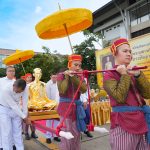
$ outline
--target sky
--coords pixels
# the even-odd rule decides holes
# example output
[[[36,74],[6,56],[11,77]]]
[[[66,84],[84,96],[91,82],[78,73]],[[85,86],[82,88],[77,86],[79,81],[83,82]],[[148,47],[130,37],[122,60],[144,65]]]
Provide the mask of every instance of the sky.
[[[95,11],[110,1],[111,0],[0,0],[0,48],[11,49],[18,49],[23,50],[32,49],[37,52],[42,52],[42,46],[46,46],[49,47],[52,52],[55,50],[62,54],[70,54],[71,52],[67,38],[63,38],[50,40],[43,40],[38,37],[35,30],[35,25],[44,18],[49,15],[57,11],[58,11],[58,3],[61,5],[62,9],[73,8],[86,8],[92,11],[93,12]],[[82,33],[83,32],[79,32],[74,34],[70,36],[72,44],[73,45],[79,44],[85,39]],[[100,50],[100,47],[96,47],[99,48]]]

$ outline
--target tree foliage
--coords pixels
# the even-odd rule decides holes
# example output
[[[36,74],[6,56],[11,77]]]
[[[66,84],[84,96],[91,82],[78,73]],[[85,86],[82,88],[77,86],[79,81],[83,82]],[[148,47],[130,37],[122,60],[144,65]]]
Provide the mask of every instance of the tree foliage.
[[[23,62],[24,67],[26,72],[29,73],[33,73],[33,69],[36,68],[41,68],[43,73],[41,81],[47,82],[49,79],[51,74],[59,72],[59,70],[65,69],[67,66],[67,56],[61,55],[58,52],[57,54],[57,50],[54,50],[52,54],[51,50],[48,47],[44,46],[41,48],[46,52],[44,53],[40,53],[36,54],[33,58],[27,61]],[[97,33],[92,33],[88,30],[85,30],[83,33],[85,37],[85,40],[78,45],[75,45],[73,48],[75,52],[76,53],[82,55],[83,59],[82,68],[88,70],[96,70],[96,62],[95,53],[96,49],[95,46],[95,42],[101,47],[100,39],[102,39],[102,35]],[[21,64],[17,64],[16,66],[15,64],[16,72],[16,77],[19,78],[24,75],[24,73]],[[96,83],[96,75],[94,75],[90,77],[91,83],[92,85]]]
[[[42,72],[43,76],[42,74],[42,78],[41,80],[45,82],[47,82],[50,78],[50,76],[51,74],[59,72],[59,70],[65,67],[66,65],[67,67],[67,57],[59,54],[52,54],[49,49],[50,48],[44,47],[45,50],[46,48],[46,53],[41,53],[37,54],[31,59],[24,62],[23,63],[26,73],[33,73],[33,69],[37,68],[41,68]],[[19,78],[24,75],[24,74],[21,64],[17,64],[16,66],[15,64],[16,72],[16,77]]]
[[[2,77],[6,76],[6,69],[4,68],[0,68],[0,77]]]
[[[94,45],[95,41],[101,48],[100,40],[102,37],[102,35],[97,33],[92,33],[88,30],[85,30],[83,33],[86,39],[78,45],[76,45],[72,48],[74,48],[75,53],[82,55],[83,58],[82,67],[85,71],[85,69],[88,70],[96,70],[96,63],[95,50],[96,52],[95,43]],[[96,81],[96,75],[94,75],[90,77],[91,85],[95,85]]]

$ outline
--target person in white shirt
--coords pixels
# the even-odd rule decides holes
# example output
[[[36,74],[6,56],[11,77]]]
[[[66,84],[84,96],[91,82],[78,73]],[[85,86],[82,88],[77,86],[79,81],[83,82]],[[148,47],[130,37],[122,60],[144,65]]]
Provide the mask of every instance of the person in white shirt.
[[[28,124],[23,123],[23,127],[26,141],[27,140],[30,140],[29,130],[29,126],[31,130],[31,137],[35,139],[38,138],[38,137],[35,132],[36,130],[35,126],[32,124],[28,125]],[[25,80],[27,84],[29,84],[33,81],[33,77],[31,73],[26,73],[24,77],[24,81]]]
[[[13,83],[15,80],[15,68],[12,66],[7,66],[6,71],[6,77],[4,77],[0,78],[0,93],[4,87],[8,85],[6,84]],[[0,133],[0,150],[2,150],[1,135],[1,130]]]
[[[1,132],[2,144],[3,150],[12,150],[12,144],[11,139],[12,141],[11,134],[13,137],[13,141],[15,146],[17,150],[24,150],[24,146],[22,136],[22,118],[26,123],[30,123],[30,122],[27,116],[28,116],[27,104],[28,96],[28,88],[26,87],[26,83],[24,80],[20,79],[19,79],[14,82],[15,83],[10,83],[5,86],[2,90],[0,94],[0,122],[1,124],[0,129],[1,127]],[[22,98],[23,104],[21,109],[20,105],[20,102],[22,96]]]
[[[57,85],[57,75],[53,74],[50,78],[52,78],[47,82],[46,87],[46,92],[49,99],[54,100],[56,100],[59,104],[59,93]],[[47,120],[46,122],[46,126],[49,127],[51,127],[56,128],[59,122],[58,120],[50,119],[52,120]],[[51,139],[53,135],[51,134],[53,133],[47,132],[46,133],[46,143],[50,144],[51,143]],[[55,134],[54,137],[55,135],[54,139],[55,141],[60,142],[60,140]]]

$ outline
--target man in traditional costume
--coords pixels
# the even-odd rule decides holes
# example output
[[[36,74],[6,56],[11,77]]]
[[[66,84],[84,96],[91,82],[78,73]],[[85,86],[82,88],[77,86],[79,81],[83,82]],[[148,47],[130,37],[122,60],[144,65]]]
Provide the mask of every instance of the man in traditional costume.
[[[2,144],[3,150],[10,150],[13,148],[12,145],[12,135],[13,137],[13,141],[15,146],[17,150],[24,150],[24,146],[22,136],[22,119],[27,122],[29,122],[28,118],[27,117],[28,112],[27,109],[28,91],[26,87],[26,83],[24,80],[20,79],[19,79],[12,83],[7,84],[7,86],[3,88],[0,94],[0,116],[1,130]],[[23,106],[21,110],[20,104],[20,100],[22,96],[23,102]],[[4,99],[5,97],[5,101]]]
[[[117,40],[113,43],[111,47],[111,51],[114,57],[115,61],[115,65],[116,71],[111,71],[104,73],[104,88],[107,92],[110,98],[110,102],[112,107],[111,119],[110,140],[111,150],[149,150],[150,148],[148,142],[150,143],[149,139],[150,135],[148,131],[149,126],[148,122],[150,117],[148,113],[150,113],[149,106],[146,106],[145,103],[144,98],[146,99],[150,98],[150,83],[145,76],[141,70],[135,70],[133,71],[129,65],[132,59],[132,52],[129,44],[127,40],[123,38]]]
[[[58,103],[59,103],[59,93],[57,83],[57,76],[56,74],[52,74],[50,77],[50,79],[46,84],[46,92],[49,99],[54,100]],[[60,138],[55,135],[54,135],[51,133],[47,131],[46,134],[46,143],[50,144],[51,142],[52,137],[54,136],[54,140],[58,142],[60,142]],[[49,120],[46,120],[46,126],[49,127],[56,128],[59,123],[59,120],[53,119]]]
[[[59,74],[58,77],[58,86],[60,98],[58,108],[58,112],[60,116],[60,120],[62,120],[71,102],[80,83],[81,79],[81,77],[77,75],[74,75],[71,73],[80,71],[81,68],[82,58],[80,55],[72,54],[74,55],[69,56],[68,66],[69,70],[65,71],[64,74]],[[82,131],[82,132],[86,130],[86,125],[84,121],[85,115],[84,109],[80,100],[80,92],[84,94],[87,90],[86,83],[84,82],[82,82],[80,89],[80,90],[77,94],[75,101],[71,108],[68,115],[66,117],[64,125],[65,126],[62,130],[66,131],[71,132],[74,137],[73,139],[68,140],[64,138],[61,138],[60,149],[61,150],[79,150],[81,149],[80,138],[80,131]],[[83,124],[82,125],[82,126],[79,125]]]
[[[8,85],[6,84],[12,83],[16,80],[14,79],[15,77],[15,68],[12,66],[7,66],[6,71],[6,77],[0,78],[0,91],[2,91],[2,89],[6,86]],[[2,149],[1,138],[1,129],[0,132],[0,149]]]

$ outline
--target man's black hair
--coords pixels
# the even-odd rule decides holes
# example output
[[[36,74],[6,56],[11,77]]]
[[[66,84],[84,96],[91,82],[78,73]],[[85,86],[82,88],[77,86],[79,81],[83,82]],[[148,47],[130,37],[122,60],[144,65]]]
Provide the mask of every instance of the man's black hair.
[[[17,88],[21,88],[23,91],[26,87],[26,81],[22,79],[17,79],[14,83],[14,84]]]

